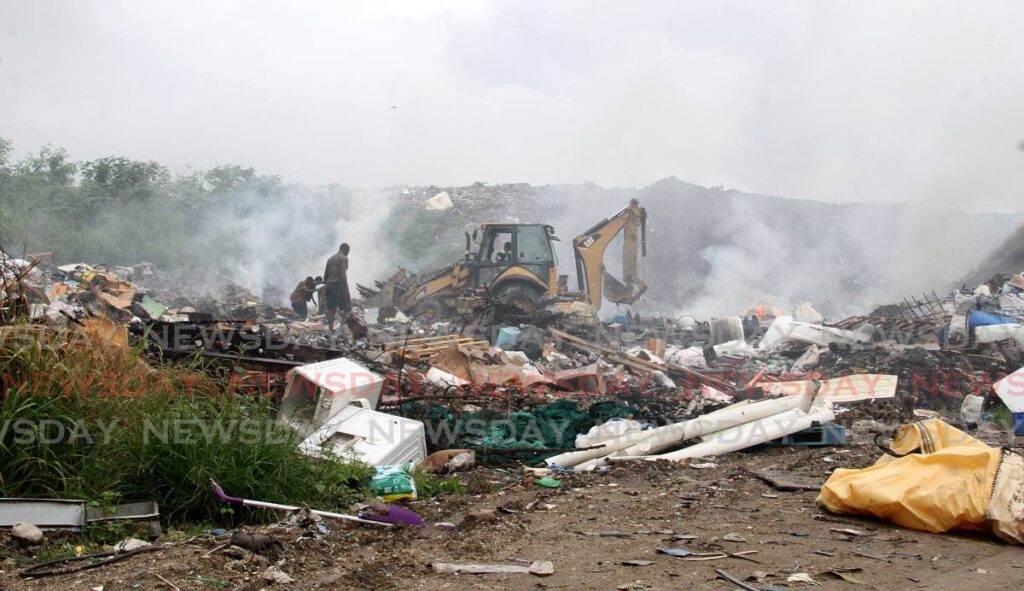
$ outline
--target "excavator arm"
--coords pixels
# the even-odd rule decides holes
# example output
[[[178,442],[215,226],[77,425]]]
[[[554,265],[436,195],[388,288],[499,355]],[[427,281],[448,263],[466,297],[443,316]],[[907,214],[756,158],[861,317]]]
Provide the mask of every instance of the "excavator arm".
[[[627,207],[600,222],[573,240],[575,258],[580,291],[586,295],[589,303],[596,309],[600,308],[603,296],[613,303],[632,304],[646,291],[647,287],[640,272],[640,260],[646,257],[646,210],[640,206],[638,200],[633,199]],[[608,247],[620,232],[623,232],[622,282],[606,271],[604,264],[604,256]]]

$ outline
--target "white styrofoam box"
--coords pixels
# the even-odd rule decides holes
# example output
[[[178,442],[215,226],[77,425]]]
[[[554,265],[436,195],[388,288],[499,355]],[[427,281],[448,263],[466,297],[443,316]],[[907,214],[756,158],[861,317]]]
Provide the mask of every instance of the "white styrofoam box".
[[[383,385],[383,378],[361,365],[346,358],[339,358],[295,368],[288,373],[288,381],[278,416],[280,421],[289,424],[306,433],[319,428],[344,409],[354,400],[365,400],[370,408],[376,407]]]
[[[372,466],[378,466],[420,461],[426,457],[425,427],[421,421],[400,417],[363,408],[356,403],[345,408],[300,444],[300,450],[309,455],[321,455],[324,449],[329,449],[339,456],[352,456]]]

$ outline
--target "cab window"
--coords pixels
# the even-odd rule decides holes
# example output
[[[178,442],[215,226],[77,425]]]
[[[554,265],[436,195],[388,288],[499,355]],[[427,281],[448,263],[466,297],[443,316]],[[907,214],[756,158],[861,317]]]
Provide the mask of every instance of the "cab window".
[[[495,232],[492,236],[490,244],[486,245],[485,261],[493,263],[506,263],[511,262],[513,253],[512,242],[512,234],[509,230],[502,232]]]
[[[525,226],[518,229],[518,262],[526,264],[548,262],[552,260],[551,252],[547,235],[544,227],[540,226]]]

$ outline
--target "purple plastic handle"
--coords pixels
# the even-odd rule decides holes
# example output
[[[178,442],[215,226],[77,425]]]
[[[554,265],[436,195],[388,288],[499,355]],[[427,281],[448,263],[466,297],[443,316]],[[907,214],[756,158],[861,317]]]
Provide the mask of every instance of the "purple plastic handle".
[[[388,513],[385,515],[381,515],[369,513],[361,513],[357,516],[366,520],[387,523],[394,525],[422,528],[426,527],[426,523],[415,513],[407,509],[393,505],[387,505]]]
[[[244,505],[244,499],[235,497],[228,496],[223,489],[215,480],[211,478],[210,483],[214,490],[214,493],[221,502],[239,505]]]

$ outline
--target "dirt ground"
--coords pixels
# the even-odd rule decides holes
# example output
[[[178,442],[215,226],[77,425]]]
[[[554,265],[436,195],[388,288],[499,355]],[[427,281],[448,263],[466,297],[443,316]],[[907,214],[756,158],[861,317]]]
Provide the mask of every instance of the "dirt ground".
[[[823,588],[965,590],[1021,589],[1024,576],[1024,550],[981,535],[935,535],[906,530],[880,522],[825,513],[815,505],[816,491],[781,491],[750,473],[751,469],[775,468],[792,478],[820,484],[834,467],[866,467],[878,454],[868,444],[834,448],[766,448],[715,459],[714,466],[701,467],[648,463],[617,466],[603,474],[566,476],[558,491],[517,483],[519,476],[480,468],[462,476],[472,492],[507,488],[499,493],[452,495],[412,504],[414,509],[429,522],[449,521],[459,525],[454,529],[394,530],[331,523],[329,535],[306,530],[266,530],[285,540],[283,557],[270,559],[229,548],[209,554],[227,539],[203,536],[94,570],[45,579],[22,581],[9,563],[0,577],[0,590],[67,589],[114,591],[133,589],[426,589],[736,589],[741,587],[716,577],[716,569],[724,570],[754,588],[813,588],[813,583],[786,581],[792,575],[803,572]],[[434,562],[522,565],[541,560],[551,561],[555,572],[548,577],[529,574],[474,575],[434,573],[429,565]],[[270,583],[262,577],[271,563],[295,580],[290,583]],[[467,514],[484,509],[495,509],[496,521],[464,521]],[[658,553],[658,548],[680,548],[694,553],[684,558]],[[699,554],[750,554],[706,560]]]

